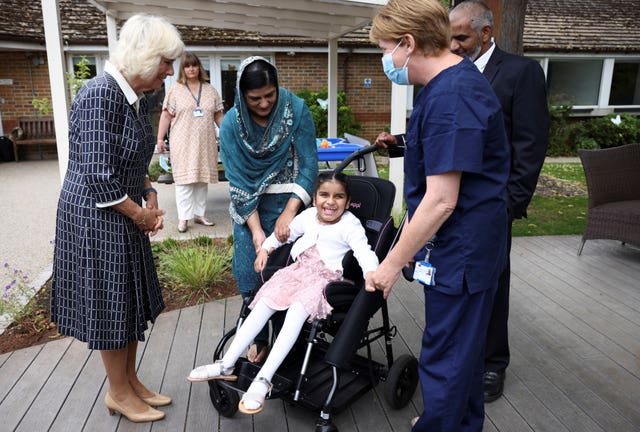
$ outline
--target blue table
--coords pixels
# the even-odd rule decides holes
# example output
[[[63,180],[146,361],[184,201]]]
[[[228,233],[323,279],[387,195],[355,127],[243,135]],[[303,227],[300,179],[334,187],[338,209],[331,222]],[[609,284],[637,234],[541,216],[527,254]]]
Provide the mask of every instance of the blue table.
[[[354,152],[362,148],[360,145],[347,142],[340,138],[317,138],[318,149],[318,161],[322,162],[337,161],[341,161]],[[329,141],[330,146],[325,148],[319,146],[323,139]]]

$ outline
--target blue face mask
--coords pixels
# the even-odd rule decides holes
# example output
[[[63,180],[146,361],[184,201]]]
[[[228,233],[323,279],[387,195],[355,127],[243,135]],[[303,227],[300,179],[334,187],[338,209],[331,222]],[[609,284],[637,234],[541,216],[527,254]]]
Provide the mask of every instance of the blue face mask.
[[[393,60],[393,55],[402,42],[401,40],[390,53],[383,55],[382,59],[383,69],[388,78],[393,82],[399,85],[410,85],[408,77],[408,70],[407,65],[409,61],[409,56],[407,59],[403,67],[399,68],[395,67]]]

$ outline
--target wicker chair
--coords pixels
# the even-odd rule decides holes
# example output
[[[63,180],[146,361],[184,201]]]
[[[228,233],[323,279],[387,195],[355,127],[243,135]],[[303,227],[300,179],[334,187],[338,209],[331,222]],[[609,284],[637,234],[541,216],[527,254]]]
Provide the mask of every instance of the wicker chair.
[[[588,192],[588,209],[586,226],[578,252],[580,256],[587,239],[608,239],[615,240],[640,246],[640,144],[629,144],[620,147],[598,150],[582,150],[578,151],[585,173]]]

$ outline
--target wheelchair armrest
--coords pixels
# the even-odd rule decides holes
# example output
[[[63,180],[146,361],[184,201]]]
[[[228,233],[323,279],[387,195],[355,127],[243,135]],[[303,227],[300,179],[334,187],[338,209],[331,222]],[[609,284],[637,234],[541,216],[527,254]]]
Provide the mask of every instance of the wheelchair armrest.
[[[363,280],[362,271],[357,260],[354,255],[353,251],[349,250],[345,255],[342,260],[343,278],[354,281],[358,282]]]
[[[330,364],[342,368],[348,368],[351,359],[359,347],[359,343],[367,329],[370,318],[380,309],[385,302],[382,291],[368,292],[361,288],[357,290],[355,297],[344,318],[325,356],[325,361]]]
[[[325,288],[325,293],[328,303],[335,309],[341,309],[350,307],[359,290],[357,286],[353,281],[347,280],[341,280],[339,281],[334,281],[327,284]]]

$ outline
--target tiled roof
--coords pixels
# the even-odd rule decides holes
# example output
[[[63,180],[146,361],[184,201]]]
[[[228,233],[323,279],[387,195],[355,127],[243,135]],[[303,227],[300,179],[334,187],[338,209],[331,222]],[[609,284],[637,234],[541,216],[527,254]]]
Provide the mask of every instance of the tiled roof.
[[[295,46],[326,46],[326,41],[294,36],[271,36],[252,31],[217,29],[208,27],[184,26],[177,26],[186,43],[190,45],[207,45],[226,46],[230,45]],[[103,13],[86,0],[60,0],[59,7],[63,39],[69,43],[76,44],[107,44],[106,31],[106,22]],[[2,0],[0,13],[0,40],[11,41],[34,42],[44,44],[44,34],[41,4],[39,0]],[[350,45],[371,46],[368,37],[368,32],[360,30],[347,35],[339,40],[341,46]]]
[[[525,20],[525,27],[523,42],[525,52],[587,52],[594,53],[601,52],[640,53],[640,1],[636,0],[529,0]]]
[[[637,0],[528,0],[523,40],[525,52],[609,52],[640,53],[640,6]],[[251,31],[214,29],[206,27],[195,27],[177,26],[186,43],[192,45],[236,46],[240,45],[283,46],[326,46],[326,41],[300,37],[270,36]],[[106,45],[106,26],[103,13],[86,0],[60,0],[59,4],[62,26],[63,39],[72,44],[95,44]],[[2,0],[0,11],[0,40],[44,43],[41,2],[37,0]],[[339,40],[340,46],[371,47],[366,28],[347,35]]]
[[[69,43],[80,44],[90,43],[97,44],[107,44],[105,16],[98,9],[86,1],[78,0],[60,0],[59,5],[63,39]],[[0,7],[0,40],[13,41],[36,42],[44,44],[44,33],[41,0],[2,0],[2,7]]]

